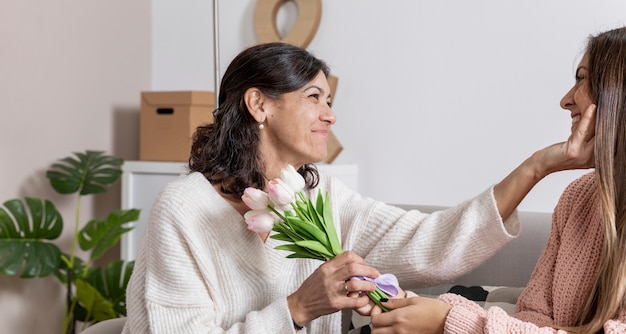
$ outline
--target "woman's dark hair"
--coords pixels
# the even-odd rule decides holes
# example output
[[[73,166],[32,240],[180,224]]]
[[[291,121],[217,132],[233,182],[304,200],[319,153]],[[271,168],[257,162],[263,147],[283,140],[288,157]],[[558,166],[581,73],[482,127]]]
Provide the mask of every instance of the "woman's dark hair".
[[[189,171],[200,172],[213,184],[221,184],[222,193],[229,194],[242,195],[246,187],[264,188],[266,177],[263,172],[262,162],[258,155],[259,130],[257,122],[250,114],[244,101],[244,93],[251,88],[257,88],[270,98],[278,99],[283,94],[298,90],[315,78],[321,70],[327,77],[330,69],[323,61],[318,59],[304,49],[285,43],[265,43],[248,48],[235,57],[228,67],[222,79],[219,92],[219,108],[214,111],[214,123],[198,127],[194,135],[189,161]],[[319,180],[318,172],[314,165],[308,164],[301,167],[298,171],[305,178],[307,187],[311,188],[316,186]]]

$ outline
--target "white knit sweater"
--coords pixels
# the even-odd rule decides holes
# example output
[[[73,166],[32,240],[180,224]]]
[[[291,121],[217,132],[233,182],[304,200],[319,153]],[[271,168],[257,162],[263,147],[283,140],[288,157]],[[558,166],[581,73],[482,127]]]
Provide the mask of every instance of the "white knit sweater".
[[[223,199],[200,173],[193,173],[167,185],[160,193],[152,209],[127,292],[128,319],[123,333],[294,333],[293,326],[286,299],[322,262],[309,259],[286,259],[287,252],[273,249],[282,242],[269,238],[264,244],[256,233],[248,231],[243,217]],[[497,211],[492,187],[473,199],[451,209],[429,215],[416,211],[406,211],[361,196],[336,179],[322,176],[319,188],[330,193],[334,219],[344,250],[353,250],[381,272],[395,274],[404,288],[414,288],[440,283],[457,277],[476,267],[517,234],[520,225],[516,214],[503,223]],[[340,333],[342,326],[341,311],[314,320],[298,333]]]

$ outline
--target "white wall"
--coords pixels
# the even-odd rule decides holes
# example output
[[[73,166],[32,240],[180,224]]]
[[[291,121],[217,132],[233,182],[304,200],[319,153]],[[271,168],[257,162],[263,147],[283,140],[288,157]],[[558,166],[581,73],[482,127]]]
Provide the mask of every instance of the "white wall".
[[[126,159],[137,159],[140,91],[150,89],[151,75],[151,4],[149,0],[132,1],[122,0],[90,1],[58,0],[53,1],[19,0],[0,0],[0,201],[29,196],[37,196],[51,199],[64,216],[65,229],[58,243],[64,252],[69,252],[74,220],[74,197],[54,194],[45,176],[45,170],[56,160],[87,149],[102,150]],[[0,275],[0,333],[22,334],[61,333],[65,290],[55,277],[27,280]],[[119,185],[106,194],[87,198],[81,207],[82,224],[95,216],[101,217],[120,206]]]
[[[333,130],[345,149],[334,163],[357,163],[360,169],[359,190],[365,195],[389,202],[452,205],[470,197],[502,178],[535,150],[567,138],[570,126],[569,114],[559,108],[559,100],[573,83],[574,69],[587,35],[625,24],[626,3],[622,0],[499,1],[479,0],[418,1],[398,0],[324,0],[321,26],[308,49],[328,62],[339,81],[334,107],[338,120]],[[212,0],[179,1],[153,0],[153,90],[213,90]],[[221,74],[235,55],[245,47],[257,43],[253,22],[255,0],[221,0],[219,4]],[[574,171],[549,176],[536,187],[521,205],[520,209],[548,212],[552,210],[562,189],[582,171]],[[288,32],[289,17],[295,15],[296,7],[290,3],[281,8],[278,26]]]

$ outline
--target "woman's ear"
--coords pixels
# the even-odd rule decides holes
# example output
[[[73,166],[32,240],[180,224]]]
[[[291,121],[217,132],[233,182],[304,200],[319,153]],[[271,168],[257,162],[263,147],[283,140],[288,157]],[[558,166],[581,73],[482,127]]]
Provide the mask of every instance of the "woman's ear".
[[[248,89],[244,94],[244,101],[248,110],[253,118],[259,123],[263,123],[265,121],[266,115],[263,104],[264,102],[264,96],[261,91],[257,88],[252,87]]]

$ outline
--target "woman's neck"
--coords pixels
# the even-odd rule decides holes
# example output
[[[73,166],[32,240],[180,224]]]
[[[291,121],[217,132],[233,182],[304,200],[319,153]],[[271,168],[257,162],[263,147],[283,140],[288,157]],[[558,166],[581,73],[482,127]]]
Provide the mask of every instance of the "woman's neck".
[[[214,184],[213,186],[220,195],[242,216],[248,211],[250,210],[244,202],[240,198],[233,194],[226,194],[222,192],[220,185]],[[266,241],[269,235],[269,231],[264,233],[257,233],[263,242],[267,242]]]

